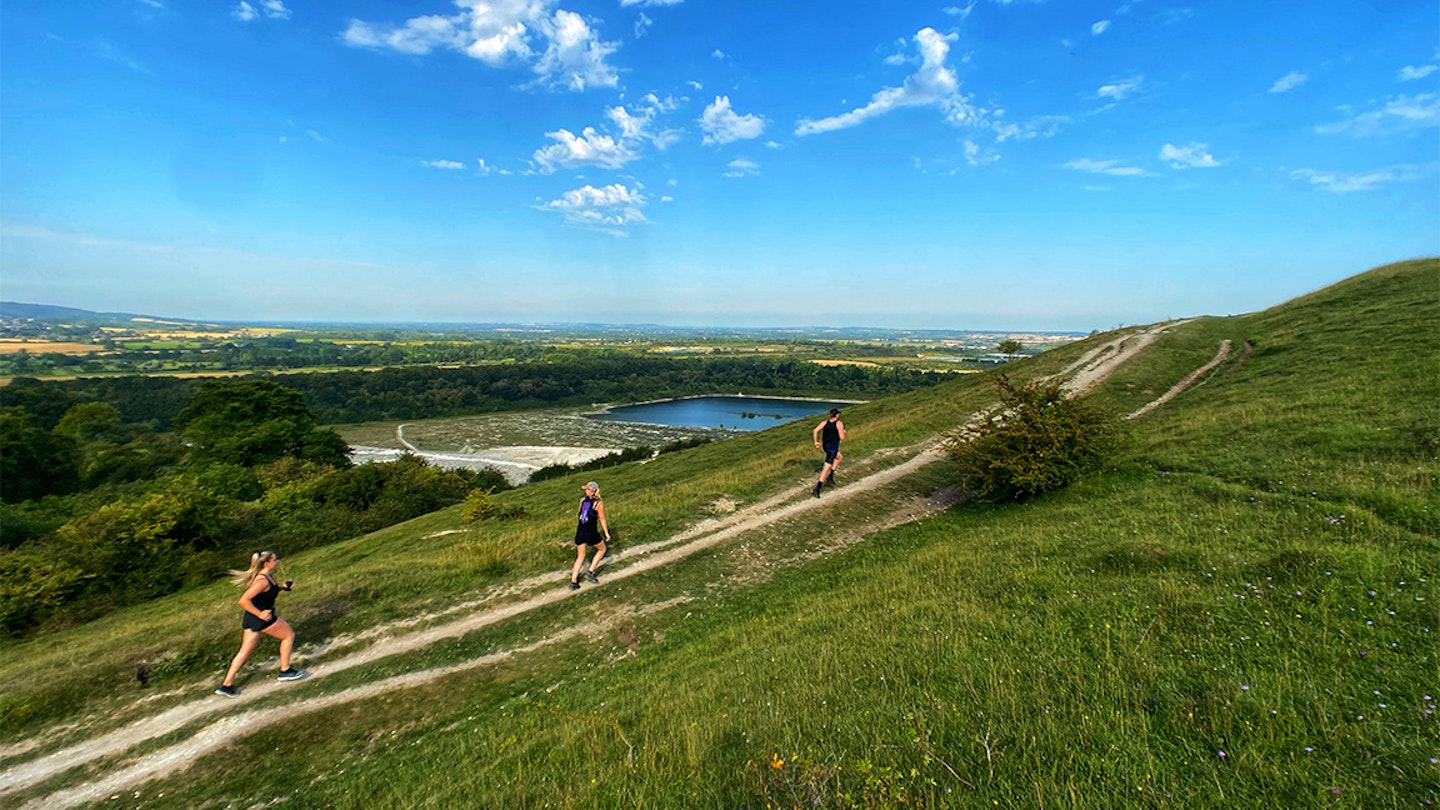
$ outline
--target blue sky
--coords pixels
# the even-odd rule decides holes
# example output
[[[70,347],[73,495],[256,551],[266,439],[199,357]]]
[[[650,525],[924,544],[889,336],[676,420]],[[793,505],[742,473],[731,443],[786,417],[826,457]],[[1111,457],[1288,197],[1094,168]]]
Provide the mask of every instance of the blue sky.
[[[785,3],[742,0],[435,0],[324,2],[313,0],[6,0],[0,20],[0,295],[7,300],[224,320],[656,322],[677,325],[797,325],[1089,330],[1190,315],[1252,312],[1384,262],[1440,254],[1440,7],[1432,0],[1266,2],[1157,0]]]

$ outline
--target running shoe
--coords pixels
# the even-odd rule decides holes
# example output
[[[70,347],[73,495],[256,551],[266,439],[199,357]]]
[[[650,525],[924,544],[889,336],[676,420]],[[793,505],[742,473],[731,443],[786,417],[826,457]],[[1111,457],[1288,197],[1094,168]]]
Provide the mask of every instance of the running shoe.
[[[828,474],[826,481],[827,484],[834,486],[835,484],[835,471],[832,469]]]
[[[821,482],[817,482],[814,486],[813,491],[813,495],[815,498],[819,498],[821,494],[822,484]]]
[[[305,677],[307,673],[303,669],[299,670],[292,668],[287,668],[279,672],[277,677],[279,681],[292,681],[299,680]]]
[[[592,571],[587,570],[585,573],[586,580],[592,584],[599,584],[596,574]]]
[[[580,590],[580,584],[576,581],[573,580],[569,582],[568,587],[569,590]]]
[[[229,698],[238,698],[240,692],[232,686],[222,685],[215,690],[215,694]]]

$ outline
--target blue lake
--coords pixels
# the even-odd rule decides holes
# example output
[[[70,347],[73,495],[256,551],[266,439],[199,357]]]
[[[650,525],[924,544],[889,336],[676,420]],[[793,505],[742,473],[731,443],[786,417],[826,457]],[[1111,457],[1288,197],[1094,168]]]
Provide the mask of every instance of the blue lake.
[[[819,419],[833,407],[843,409],[852,403],[760,397],[732,396],[708,396],[617,407],[593,418],[676,426],[715,428],[752,431],[761,430],[809,416]]]

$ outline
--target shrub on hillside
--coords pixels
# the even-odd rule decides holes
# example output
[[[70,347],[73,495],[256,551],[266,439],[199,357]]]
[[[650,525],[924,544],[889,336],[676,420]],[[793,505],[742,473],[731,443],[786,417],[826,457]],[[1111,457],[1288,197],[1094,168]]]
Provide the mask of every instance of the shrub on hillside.
[[[1100,463],[1114,446],[1116,419],[1080,396],[1068,396],[1055,384],[1032,383],[1018,388],[1002,374],[993,379],[1002,403],[973,422],[946,435],[945,449],[958,468],[961,487],[982,498],[994,500],[1018,500],[1064,487]]]

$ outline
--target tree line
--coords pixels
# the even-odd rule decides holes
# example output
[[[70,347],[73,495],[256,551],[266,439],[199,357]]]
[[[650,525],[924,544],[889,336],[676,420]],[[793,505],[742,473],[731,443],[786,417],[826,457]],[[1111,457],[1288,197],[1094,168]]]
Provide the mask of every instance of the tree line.
[[[789,358],[725,357],[665,358],[598,351],[560,356],[544,362],[496,364],[453,368],[401,367],[369,371],[283,374],[268,379],[301,394],[310,412],[322,424],[445,417],[524,409],[640,401],[662,397],[739,392],[778,395],[844,396],[870,398],[909,391],[943,381],[944,374],[900,368],[822,365]],[[146,424],[165,432],[202,381],[196,379],[126,376],[53,381],[18,378],[0,391],[0,403],[23,405],[34,412],[57,416],[76,403],[100,401],[112,403],[126,422]]]
[[[291,552],[356,536],[459,502],[473,490],[505,490],[509,485],[498,472],[444,471],[410,455],[389,463],[351,466],[345,442],[331,429],[319,427],[299,392],[262,379],[220,379],[197,383],[183,406],[167,420],[169,431],[156,431],[154,422],[132,422],[111,402],[9,395],[0,411],[0,635],[13,636],[91,619],[109,610],[209,582],[254,550],[276,546]]]

